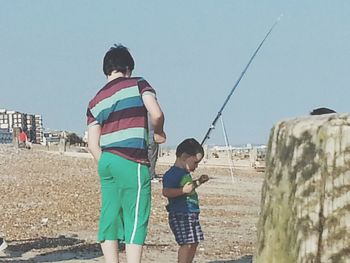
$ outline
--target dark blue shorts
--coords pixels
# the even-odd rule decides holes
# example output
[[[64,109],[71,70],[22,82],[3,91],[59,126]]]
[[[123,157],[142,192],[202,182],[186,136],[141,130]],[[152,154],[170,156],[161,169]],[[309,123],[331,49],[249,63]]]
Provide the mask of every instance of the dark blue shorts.
[[[169,212],[169,224],[171,229],[175,236],[176,242],[180,245],[197,243],[204,240],[203,233],[199,221],[199,213],[189,213]]]

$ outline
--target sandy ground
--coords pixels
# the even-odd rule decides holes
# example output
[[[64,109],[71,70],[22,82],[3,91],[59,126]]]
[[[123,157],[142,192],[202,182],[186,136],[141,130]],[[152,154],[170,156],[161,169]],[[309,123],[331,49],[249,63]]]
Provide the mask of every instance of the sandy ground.
[[[15,149],[10,146],[0,145],[0,190],[1,194],[0,209],[0,232],[5,236],[9,246],[5,253],[0,253],[0,262],[104,262],[99,245],[95,243],[100,202],[98,177],[95,163],[83,154],[71,154],[63,155],[55,152],[37,148],[30,150]],[[194,174],[194,178],[205,172],[210,176],[210,181],[198,189],[201,208],[201,223],[206,239],[200,245],[194,262],[219,263],[227,262],[234,263],[250,263],[255,250],[256,228],[260,204],[260,192],[264,173],[258,173],[247,166],[237,166],[234,171],[234,183],[232,183],[229,169],[207,163],[200,166]],[[161,194],[161,183],[152,183],[152,210],[149,231],[143,256],[143,262],[176,262],[177,245],[167,223],[167,214],[165,210],[166,200]],[[160,160],[156,172],[161,175],[168,169],[170,162]],[[125,262],[125,253],[120,253],[121,262]]]

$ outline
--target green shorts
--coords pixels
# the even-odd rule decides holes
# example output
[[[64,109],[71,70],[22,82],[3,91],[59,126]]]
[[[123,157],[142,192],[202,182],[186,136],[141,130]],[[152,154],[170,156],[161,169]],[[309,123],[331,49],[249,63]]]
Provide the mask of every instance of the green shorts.
[[[148,166],[135,162],[126,159],[117,155],[107,152],[103,152],[98,163],[98,170],[101,186],[102,204],[99,224],[98,241],[111,240],[124,240],[128,244],[136,244],[143,245],[147,234],[148,222],[150,214],[151,200],[151,186]]]

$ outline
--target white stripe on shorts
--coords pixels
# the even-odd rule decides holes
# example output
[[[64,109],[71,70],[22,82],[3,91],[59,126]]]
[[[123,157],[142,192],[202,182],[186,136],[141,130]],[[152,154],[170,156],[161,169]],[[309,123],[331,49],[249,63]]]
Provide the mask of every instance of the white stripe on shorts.
[[[130,244],[132,244],[134,243],[134,239],[136,232],[138,220],[139,204],[140,197],[141,185],[140,171],[141,165],[142,164],[138,163],[138,189],[136,203],[135,213],[134,226],[130,242]]]

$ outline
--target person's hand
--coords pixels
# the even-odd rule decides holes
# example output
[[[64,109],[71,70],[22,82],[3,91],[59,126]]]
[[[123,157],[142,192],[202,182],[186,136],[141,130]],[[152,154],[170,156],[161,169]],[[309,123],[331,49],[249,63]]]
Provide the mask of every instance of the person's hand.
[[[183,190],[182,188],[183,193],[188,194],[192,192],[194,188],[194,185],[191,183],[190,182],[186,183],[183,187]]]
[[[160,144],[165,143],[166,139],[166,134],[163,132],[159,133],[154,133],[154,142],[158,144]]]
[[[209,180],[209,176],[206,174],[202,174],[198,180],[200,184],[202,184],[208,181]]]
[[[196,188],[202,184],[208,181],[209,180],[209,176],[205,174],[202,175],[197,179],[193,181],[194,187]]]

